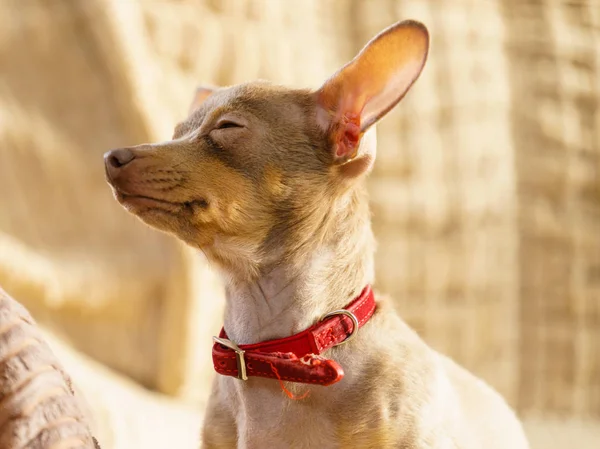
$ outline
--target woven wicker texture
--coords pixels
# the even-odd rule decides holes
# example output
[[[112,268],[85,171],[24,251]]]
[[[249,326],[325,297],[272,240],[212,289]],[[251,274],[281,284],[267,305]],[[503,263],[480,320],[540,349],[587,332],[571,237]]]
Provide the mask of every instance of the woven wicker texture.
[[[510,64],[513,142],[517,174],[519,250],[519,293],[521,330],[519,408],[524,411],[544,410],[600,416],[600,5],[597,1],[505,3],[502,10],[507,26],[507,53]]]
[[[449,353],[500,389],[523,413],[547,410],[567,414],[600,416],[600,167],[599,110],[600,4],[593,2],[397,2],[392,0],[379,2],[355,1],[353,7],[355,49],[391,20],[412,16],[429,24],[432,34],[432,48],[427,69],[412,93],[379,129],[379,160],[371,183],[376,232],[379,239],[379,287],[395,296],[400,311],[434,346]]]

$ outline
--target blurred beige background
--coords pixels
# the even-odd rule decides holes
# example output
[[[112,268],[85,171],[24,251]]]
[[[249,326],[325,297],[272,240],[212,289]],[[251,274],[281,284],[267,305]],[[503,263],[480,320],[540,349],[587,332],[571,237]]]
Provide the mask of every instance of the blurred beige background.
[[[33,313],[85,396],[96,419],[96,432],[103,448],[196,448],[211,372],[210,337],[221,326],[222,286],[202,258],[172,239],[147,228],[118,207],[104,181],[102,154],[111,148],[170,138],[174,125],[184,117],[194,88],[199,84],[225,85],[260,78],[294,86],[315,87],[359,50],[374,34],[397,20],[412,18],[426,23],[432,35],[430,58],[421,78],[401,104],[378,126],[379,155],[370,183],[375,232],[379,241],[377,288],[395,297],[398,311],[434,347],[445,352],[496,387],[521,414],[535,449],[600,448],[600,1],[539,0],[303,0],[0,0],[0,284]]]

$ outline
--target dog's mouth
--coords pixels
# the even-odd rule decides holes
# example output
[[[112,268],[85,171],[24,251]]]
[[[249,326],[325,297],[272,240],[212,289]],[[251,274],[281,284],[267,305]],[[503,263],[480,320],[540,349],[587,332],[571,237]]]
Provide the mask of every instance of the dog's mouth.
[[[121,182],[117,182],[110,174],[105,164],[105,179],[111,187],[115,198],[127,211],[136,215],[142,215],[154,212],[167,213],[174,215],[188,214],[192,214],[195,209],[208,209],[208,201],[203,198],[194,199],[183,201],[174,201],[149,195],[143,193],[132,191],[123,187]]]
[[[204,199],[199,199],[180,202],[171,201],[150,196],[138,194],[130,194],[114,189],[115,199],[130,212],[137,214],[158,210],[174,214],[184,212],[192,213],[195,208],[207,209],[209,203]]]

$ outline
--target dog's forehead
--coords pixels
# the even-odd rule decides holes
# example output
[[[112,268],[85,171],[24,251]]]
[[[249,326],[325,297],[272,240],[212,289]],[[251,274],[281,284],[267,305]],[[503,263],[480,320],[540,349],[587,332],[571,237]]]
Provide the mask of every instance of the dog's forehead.
[[[219,116],[228,112],[236,112],[242,114],[250,114],[260,121],[267,123],[271,122],[290,125],[296,122],[303,122],[313,103],[313,96],[307,90],[293,90],[264,81],[251,82],[218,89],[212,93],[198,109],[191,114],[183,124],[189,128],[200,126],[206,117],[212,115],[216,112]]]

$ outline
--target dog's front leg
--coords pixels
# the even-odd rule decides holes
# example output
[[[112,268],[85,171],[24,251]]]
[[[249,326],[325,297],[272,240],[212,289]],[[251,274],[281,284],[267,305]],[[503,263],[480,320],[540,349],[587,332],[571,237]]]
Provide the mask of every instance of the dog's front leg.
[[[208,405],[205,412],[205,418],[202,433],[202,440],[201,449],[236,449],[238,440],[237,429],[235,419],[230,409],[227,404],[224,392],[221,385],[222,378],[218,375],[213,382],[212,390]]]

